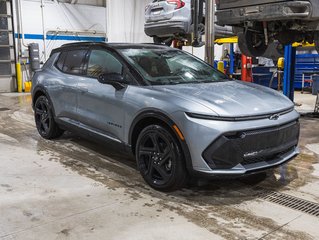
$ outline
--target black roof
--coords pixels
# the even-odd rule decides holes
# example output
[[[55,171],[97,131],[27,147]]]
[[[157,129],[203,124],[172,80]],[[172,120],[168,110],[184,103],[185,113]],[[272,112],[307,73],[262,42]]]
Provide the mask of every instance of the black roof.
[[[65,44],[58,48],[52,50],[51,54],[65,50],[83,47],[87,47],[96,46],[107,47],[115,49],[119,49],[140,48],[162,49],[166,49],[170,47],[163,45],[148,43],[115,43],[95,42],[73,42],[75,43],[71,43]]]

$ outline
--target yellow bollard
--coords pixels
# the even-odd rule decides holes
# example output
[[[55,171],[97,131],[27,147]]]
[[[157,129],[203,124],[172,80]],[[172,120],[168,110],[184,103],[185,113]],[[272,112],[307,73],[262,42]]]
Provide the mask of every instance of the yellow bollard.
[[[30,81],[28,81],[24,83],[24,92],[30,92],[32,87],[32,82]]]
[[[20,63],[16,63],[16,72],[17,84],[18,92],[21,93],[23,89],[22,89],[23,87],[23,83],[21,82],[23,82],[21,69],[21,65]]]
[[[224,62],[223,61],[219,61],[217,65],[217,69],[221,72],[224,73]]]
[[[282,57],[278,59],[277,67],[280,69],[284,69],[284,58]]]

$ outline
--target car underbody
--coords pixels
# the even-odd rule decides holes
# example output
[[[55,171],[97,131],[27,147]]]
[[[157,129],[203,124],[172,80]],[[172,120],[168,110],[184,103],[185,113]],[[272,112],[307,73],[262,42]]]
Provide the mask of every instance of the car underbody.
[[[271,42],[278,41],[282,46],[298,42],[316,43],[315,44],[318,51],[319,37],[318,33],[319,29],[319,1],[276,1],[272,0],[268,1],[264,0],[258,1],[225,1],[221,0],[217,6],[218,11],[216,13],[218,24],[223,25],[229,25],[233,26],[234,32],[239,36],[239,47],[244,54],[250,56],[260,56],[264,54]]]

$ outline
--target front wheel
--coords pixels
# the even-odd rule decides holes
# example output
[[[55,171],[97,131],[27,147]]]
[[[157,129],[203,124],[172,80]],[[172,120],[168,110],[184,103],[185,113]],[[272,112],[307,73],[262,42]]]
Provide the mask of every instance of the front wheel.
[[[34,113],[36,126],[39,133],[43,138],[48,139],[53,139],[58,137],[62,135],[64,131],[60,129],[56,122],[54,121],[54,117],[51,104],[46,96],[40,96],[36,101],[34,107]]]
[[[187,174],[182,153],[176,138],[169,130],[162,126],[158,125],[150,125],[143,129],[139,135],[136,146],[136,158],[138,167],[143,178],[152,188],[162,191],[172,191],[181,188],[185,183]]]
[[[247,30],[243,33],[244,32],[239,32],[238,35],[238,44],[241,51],[245,56],[254,57],[262,56],[266,51],[268,47],[268,45],[266,45],[264,37],[260,34],[253,32],[249,30]]]

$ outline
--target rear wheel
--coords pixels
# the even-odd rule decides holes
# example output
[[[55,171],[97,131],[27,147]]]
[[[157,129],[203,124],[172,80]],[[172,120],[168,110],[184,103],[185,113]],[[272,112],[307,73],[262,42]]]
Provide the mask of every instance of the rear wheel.
[[[162,191],[172,191],[180,188],[185,184],[187,173],[185,166],[182,152],[176,139],[171,132],[164,127],[159,125],[150,125],[143,129],[139,135],[136,146],[136,158],[138,167],[143,178],[152,188]]]
[[[265,40],[262,34],[260,34],[253,32],[249,30],[247,30],[243,33],[244,32],[239,32],[238,35],[238,44],[240,49],[243,54],[247,56],[254,57],[262,56],[266,51],[268,47],[265,43]]]
[[[55,123],[51,104],[47,98],[46,96],[40,96],[36,101],[34,108],[34,113],[36,126],[39,133],[43,138],[49,139],[53,139],[59,137],[63,134],[64,130],[60,129],[56,122]]]

